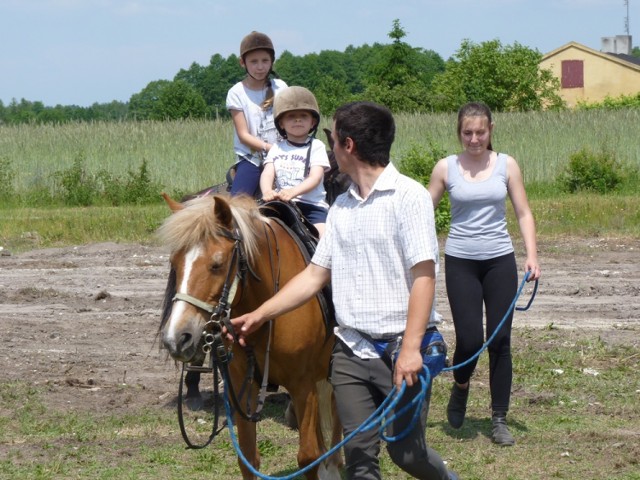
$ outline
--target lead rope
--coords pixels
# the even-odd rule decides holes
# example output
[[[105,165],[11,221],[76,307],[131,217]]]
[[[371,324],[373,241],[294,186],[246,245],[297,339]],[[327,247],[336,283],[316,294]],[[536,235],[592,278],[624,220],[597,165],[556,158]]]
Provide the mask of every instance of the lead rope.
[[[357,428],[341,441],[311,463],[303,468],[289,475],[278,477],[263,474],[254,468],[242,452],[235,434],[230,404],[225,390],[224,397],[227,420],[230,436],[238,457],[252,474],[264,480],[292,480],[320,464],[336,452],[352,439],[358,433],[370,430],[377,427],[382,438],[387,442],[397,441],[405,438],[416,425],[421,406],[426,397],[431,380],[431,375],[428,368],[424,367],[422,373],[418,376],[421,384],[420,392],[406,405],[388,419],[386,418],[399,402],[406,390],[406,381],[402,383],[400,390],[394,388],[376,410]],[[479,356],[488,346],[514,309],[521,311],[526,310],[530,307],[537,291],[538,280],[536,280],[531,298],[525,308],[516,308],[515,305],[529,277],[531,272],[526,272],[523,280],[508,310],[493,334],[473,358]],[[412,407],[416,407],[411,421],[406,429],[393,437],[388,437],[384,433],[387,424],[406,412]],[[446,368],[441,371],[450,371],[461,367],[471,360]]]

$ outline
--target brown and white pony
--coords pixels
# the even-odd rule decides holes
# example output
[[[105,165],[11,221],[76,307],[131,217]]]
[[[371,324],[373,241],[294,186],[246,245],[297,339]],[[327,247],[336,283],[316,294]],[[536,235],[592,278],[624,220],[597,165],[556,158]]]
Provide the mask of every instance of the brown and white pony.
[[[158,231],[160,238],[171,250],[170,260],[175,292],[164,312],[160,330],[162,344],[176,361],[188,363],[200,357],[208,323],[214,317],[211,313],[221,301],[228,302],[231,318],[253,310],[275,294],[279,288],[306,267],[306,258],[288,229],[274,219],[263,216],[254,200],[244,196],[232,197],[227,195],[205,196],[181,204],[164,195],[173,214],[168,217]],[[327,380],[331,351],[334,341],[333,334],[325,323],[320,303],[316,298],[267,324],[246,339],[252,354],[236,343],[224,345],[233,352],[228,366],[231,385],[225,385],[225,389],[241,390],[253,357],[260,375],[267,370],[269,383],[283,386],[290,394],[299,429],[298,464],[301,468],[311,463],[327,450],[324,435],[330,436],[333,445],[341,438],[341,427],[335,413],[335,403]],[[234,415],[240,449],[256,470],[260,469],[260,457],[257,447],[256,423],[246,419],[236,411]],[[326,461],[305,474],[308,479],[339,479],[340,454],[335,454]],[[255,409],[261,382],[251,382],[250,403]],[[255,479],[254,475],[239,461],[243,479]],[[233,291],[229,293],[229,279],[234,279]]]

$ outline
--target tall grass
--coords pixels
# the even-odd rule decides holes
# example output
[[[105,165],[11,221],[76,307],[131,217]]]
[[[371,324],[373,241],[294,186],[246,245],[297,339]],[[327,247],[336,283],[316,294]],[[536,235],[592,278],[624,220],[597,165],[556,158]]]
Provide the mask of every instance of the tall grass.
[[[119,177],[125,176],[131,170],[137,170],[145,159],[151,176],[169,188],[190,191],[198,190],[223,178],[227,169],[233,162],[232,134],[233,128],[231,122],[213,121],[178,121],[174,122],[161,122],[77,123],[61,125],[24,125],[0,127],[0,155],[18,169],[15,181],[15,188],[18,193],[44,186],[55,188],[54,173],[70,168],[76,159],[82,158],[87,171],[94,172],[104,169]]]
[[[76,159],[83,158],[87,169],[93,173],[103,168],[121,178],[146,160],[150,175],[170,191],[195,191],[224,180],[226,171],[234,160],[232,142],[233,128],[230,121],[205,121],[94,123],[88,124],[0,126],[0,158],[15,169],[14,189],[18,193],[44,187],[56,189],[53,173],[70,168]],[[610,150],[622,164],[640,167],[640,142],[638,136],[640,109],[621,109],[554,112],[508,113],[495,115],[494,147],[515,157],[521,166],[526,183],[553,182],[569,161],[569,155],[585,147],[595,151]],[[449,152],[459,151],[455,114],[436,114],[422,115],[397,114],[397,132],[392,154],[398,159],[414,145],[427,146],[431,140]],[[321,127],[330,127],[331,119],[324,116]]]
[[[640,109],[635,109],[512,113],[499,113],[494,116],[495,128],[492,141],[495,150],[511,154],[519,163],[526,183],[542,183],[553,182],[569,162],[569,155],[585,147],[598,153],[604,150],[612,152],[620,163],[640,168]],[[429,115],[401,115],[397,117],[398,130],[395,152],[405,151],[411,142],[426,145],[426,138],[430,137],[449,152],[459,151],[460,147],[456,134],[456,114],[433,114]]]

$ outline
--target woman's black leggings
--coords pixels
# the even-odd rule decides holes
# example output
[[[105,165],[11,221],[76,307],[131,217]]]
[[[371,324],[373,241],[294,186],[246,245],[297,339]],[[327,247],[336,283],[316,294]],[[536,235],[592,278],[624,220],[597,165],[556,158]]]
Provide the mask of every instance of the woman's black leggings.
[[[514,253],[487,260],[471,260],[445,255],[446,287],[455,329],[456,345],[453,361],[454,365],[459,364],[473,356],[482,346],[486,338],[490,337],[506,314],[517,292],[517,271]],[[506,412],[509,406],[512,378],[512,362],[510,346],[513,312],[512,311],[499,332],[488,347],[491,401],[492,411]],[[469,381],[477,363],[477,359],[463,367],[453,371],[456,383],[463,384]],[[483,305],[486,312],[486,337],[484,336],[483,319]]]

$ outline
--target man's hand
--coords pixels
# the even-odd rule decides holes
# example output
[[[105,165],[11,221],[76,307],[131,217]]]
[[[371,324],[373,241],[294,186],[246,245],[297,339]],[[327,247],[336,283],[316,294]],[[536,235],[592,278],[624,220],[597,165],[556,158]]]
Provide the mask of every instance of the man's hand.
[[[394,376],[394,385],[399,389],[401,388],[403,380],[404,380],[409,388],[419,381],[418,376],[423,368],[423,360],[422,355],[419,349],[414,349],[402,348],[395,363]]]
[[[252,333],[259,329],[266,320],[266,319],[254,311],[236,318],[232,318],[230,321],[237,337],[238,341],[241,346],[246,346],[246,338]],[[228,340],[233,341],[234,339],[232,334],[225,328],[224,331]]]

